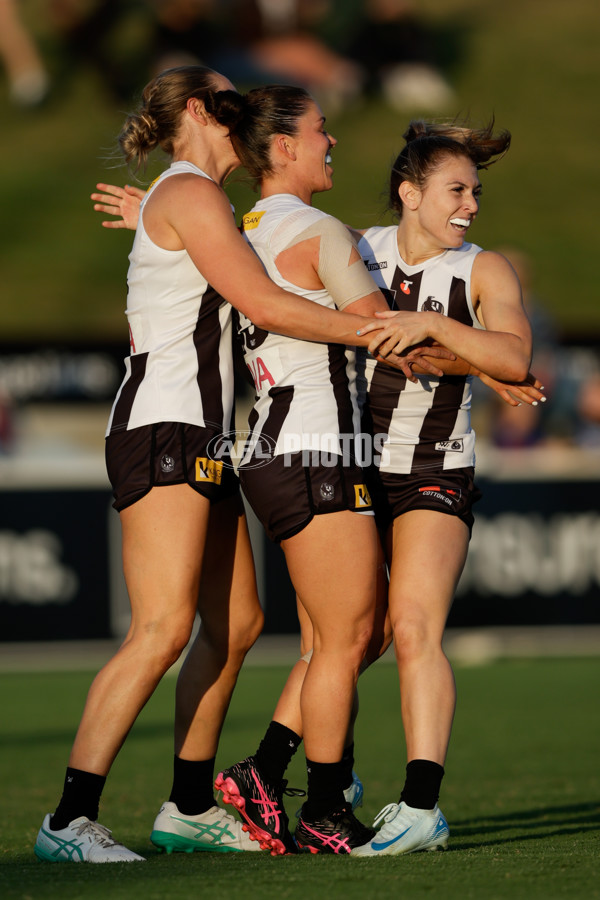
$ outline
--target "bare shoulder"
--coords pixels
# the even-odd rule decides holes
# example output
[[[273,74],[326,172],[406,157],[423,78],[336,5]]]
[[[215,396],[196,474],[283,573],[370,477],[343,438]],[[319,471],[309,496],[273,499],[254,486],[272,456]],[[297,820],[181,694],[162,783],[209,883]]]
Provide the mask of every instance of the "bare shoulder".
[[[223,189],[210,179],[191,173],[180,173],[165,179],[155,187],[144,208],[144,225],[151,239],[166,250],[186,249],[190,253],[194,247],[200,252],[197,246],[201,236],[206,245],[211,237],[217,240],[225,240],[236,232],[234,219],[229,201]]]
[[[495,251],[482,251],[476,257],[474,261],[471,280],[472,293],[475,298],[482,298],[491,291],[495,296],[506,293],[510,296],[513,296],[520,301],[521,297],[521,288],[519,279],[512,265],[506,257]]]
[[[204,203],[214,203],[218,205],[224,203],[230,205],[222,188],[209,178],[191,173],[179,173],[163,180],[155,189],[153,193],[157,200],[163,201],[190,199],[202,198]]]
[[[476,257],[473,264],[473,277],[486,279],[489,277],[493,278],[502,277],[518,280],[515,270],[507,258],[500,253],[495,251],[482,250]]]

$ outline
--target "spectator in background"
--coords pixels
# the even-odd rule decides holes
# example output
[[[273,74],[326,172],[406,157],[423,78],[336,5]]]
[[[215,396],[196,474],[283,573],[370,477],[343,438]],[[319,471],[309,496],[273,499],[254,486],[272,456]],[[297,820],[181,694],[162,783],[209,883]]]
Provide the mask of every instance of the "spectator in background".
[[[263,84],[282,82],[304,87],[332,112],[341,109],[367,92],[381,92],[389,104],[398,111],[416,108],[441,112],[453,99],[453,92],[438,69],[436,45],[432,32],[422,21],[411,0],[217,0],[151,0],[155,21],[154,59],[156,68],[200,62],[214,67],[241,83]]]
[[[151,11],[152,27],[153,31],[151,44],[152,66],[157,73],[167,69],[185,65],[203,64],[219,55],[227,42],[227,29],[225,19],[220,13],[229,8],[228,0],[220,3],[215,0],[147,0],[147,5]]]
[[[103,82],[115,101],[126,101],[147,79],[168,68],[198,63],[214,68],[244,86],[281,82],[306,88],[332,115],[365,95],[380,93],[392,108],[401,112],[414,109],[437,113],[444,111],[453,100],[453,92],[440,72],[437,35],[420,17],[413,0],[49,0],[45,7],[48,27],[56,39],[61,67],[93,66],[101,73]],[[16,0],[0,0],[0,50],[11,81],[11,93],[15,102],[33,106],[44,100],[50,87],[47,73],[33,42],[20,22]],[[445,36],[444,47],[452,44]]]
[[[168,66],[203,63],[227,72],[231,78],[242,83],[256,83],[284,82],[305,87],[327,102],[330,109],[341,106],[361,93],[363,79],[360,66],[335,52],[317,34],[331,4],[320,0],[187,0],[151,0],[155,18],[154,60],[156,68],[161,70]]]
[[[14,104],[24,107],[36,107],[45,100],[49,90],[49,76],[36,44],[22,20],[17,0],[0,0],[0,55],[8,79],[10,99]]]
[[[424,21],[414,0],[328,0],[332,24],[329,31],[331,44],[361,66],[366,80],[366,87],[369,92],[380,92],[391,107],[399,112],[416,109],[432,112],[445,111],[454,99],[454,92],[440,71],[438,44],[434,30]],[[445,35],[444,44],[448,47],[450,36]]]
[[[129,101],[132,94],[146,81],[149,64],[149,44],[152,32],[152,18],[149,14],[147,0],[49,0],[47,7],[49,26],[57,37],[63,63],[67,66],[92,65],[101,75],[103,82],[114,99],[119,102]]]

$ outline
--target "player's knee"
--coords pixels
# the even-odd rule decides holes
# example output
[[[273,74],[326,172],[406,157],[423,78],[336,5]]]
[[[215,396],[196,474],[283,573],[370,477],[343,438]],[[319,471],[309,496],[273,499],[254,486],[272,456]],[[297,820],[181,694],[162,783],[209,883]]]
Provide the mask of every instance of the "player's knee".
[[[192,634],[193,624],[193,617],[188,616],[178,617],[173,616],[158,620],[149,620],[135,630],[134,639],[143,644],[144,657],[154,660],[156,665],[168,668],[177,661],[188,644]]]
[[[258,605],[246,618],[243,624],[237,629],[230,642],[233,643],[233,651],[244,656],[252,647],[261,633],[264,625],[264,613]]]
[[[257,606],[246,614],[242,620],[237,619],[234,628],[228,620],[221,621],[213,627],[204,621],[201,625],[200,637],[214,655],[220,659],[222,664],[231,663],[240,665],[246,654],[254,644],[262,631],[264,624],[264,615],[260,606]]]
[[[406,661],[416,658],[429,650],[431,643],[430,631],[425,620],[418,618],[406,619],[402,617],[394,622],[393,631],[394,648],[398,659]]]
[[[349,644],[349,651],[357,671],[360,671],[367,655],[372,636],[373,631],[371,623],[364,623],[356,629],[354,635]]]

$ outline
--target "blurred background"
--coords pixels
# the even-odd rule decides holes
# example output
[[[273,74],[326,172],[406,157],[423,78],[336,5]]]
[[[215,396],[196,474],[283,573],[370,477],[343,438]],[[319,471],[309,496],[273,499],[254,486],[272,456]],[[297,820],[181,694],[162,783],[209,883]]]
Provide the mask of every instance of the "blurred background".
[[[111,509],[103,457],[104,428],[129,347],[124,313],[130,233],[103,230],[89,198],[97,182],[136,183],[119,161],[115,138],[145,83],[161,69],[190,61],[207,64],[228,75],[241,90],[261,83],[284,82],[305,85],[321,103],[336,139],[334,190],[315,198],[315,204],[357,228],[390,223],[385,200],[387,174],[410,118],[467,116],[480,125],[494,115],[497,127],[510,129],[514,139],[507,157],[482,176],[484,201],[470,240],[505,253],[520,273],[534,332],[534,371],[546,386],[548,401],[543,407],[510,409],[480,386],[473,401],[482,489],[469,560],[450,621],[455,628],[556,625],[580,627],[600,622],[600,295],[597,270],[600,122],[600,11],[596,0],[504,0],[503,4],[471,0],[0,0],[0,261],[0,641],[119,637],[126,626],[126,602],[120,571],[118,516]],[[252,523],[268,632],[295,632],[295,612],[282,558]],[[251,187],[236,175],[227,187],[239,217],[255,202]],[[146,186],[166,162],[157,157],[139,184]],[[241,417],[249,398],[240,393]]]

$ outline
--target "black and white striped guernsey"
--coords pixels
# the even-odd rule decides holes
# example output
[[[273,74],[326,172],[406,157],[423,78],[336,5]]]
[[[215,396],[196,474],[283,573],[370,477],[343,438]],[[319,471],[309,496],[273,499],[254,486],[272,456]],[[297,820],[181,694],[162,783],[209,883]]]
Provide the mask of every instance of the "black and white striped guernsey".
[[[241,466],[249,463],[255,447],[263,438],[274,450],[274,455],[309,450],[340,454],[353,448],[353,438],[361,423],[356,392],[355,351],[340,345],[298,340],[258,329],[240,313],[239,333],[243,342],[244,358],[254,380],[256,396],[249,423],[251,434]],[[244,218],[244,235],[256,251],[271,278],[281,287],[324,306],[335,308],[334,302],[325,289],[315,290],[304,289],[285,280],[274,265],[278,254],[290,244],[296,236],[326,214],[308,205],[294,195],[280,194],[260,200]]]
[[[367,385],[366,420],[376,436],[375,450],[382,446],[380,469],[389,473],[406,474],[429,470],[445,470],[473,466],[475,459],[475,436],[470,419],[472,376],[418,376],[418,384],[413,384],[400,372],[368,358],[364,364]],[[368,269],[393,309],[414,311],[431,310],[451,317],[466,325],[481,328],[472,305],[470,286],[473,263],[481,248],[468,243],[413,266],[406,264],[398,251],[396,226],[369,228],[359,242],[359,250]]]

